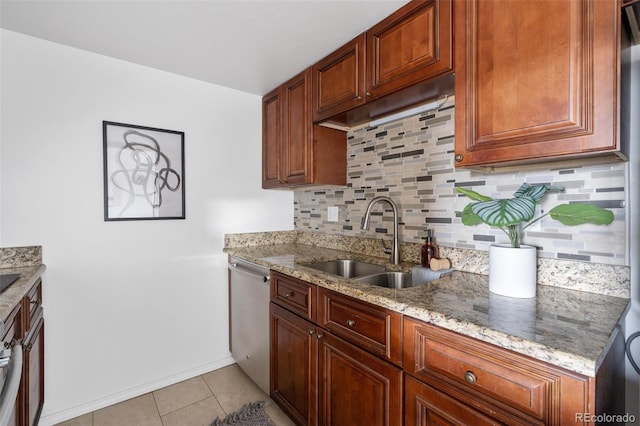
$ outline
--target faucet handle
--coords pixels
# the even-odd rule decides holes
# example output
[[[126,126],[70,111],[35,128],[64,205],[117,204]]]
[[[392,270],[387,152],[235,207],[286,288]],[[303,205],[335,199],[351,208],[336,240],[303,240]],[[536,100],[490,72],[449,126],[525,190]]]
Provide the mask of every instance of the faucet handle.
[[[383,252],[386,254],[392,254],[392,248],[388,248],[385,243],[385,240],[383,239],[381,239],[382,244],[383,248]]]

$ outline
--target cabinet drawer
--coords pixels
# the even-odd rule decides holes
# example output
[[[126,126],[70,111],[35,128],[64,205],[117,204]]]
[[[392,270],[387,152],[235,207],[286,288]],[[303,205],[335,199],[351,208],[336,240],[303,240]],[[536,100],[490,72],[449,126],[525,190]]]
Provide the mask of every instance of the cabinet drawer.
[[[398,365],[402,363],[401,333],[402,327],[402,315],[398,313],[321,288],[319,288],[319,317],[318,321],[320,326],[338,335],[375,355],[381,356]]]
[[[456,387],[477,400],[483,400],[495,406],[520,416],[524,414],[547,424],[559,424],[559,404],[555,404],[554,400],[566,386],[563,382],[563,375],[558,371],[530,358],[415,320],[404,319],[404,360],[405,370],[416,377],[437,385],[439,381]],[[574,389],[583,393],[574,397],[584,399],[586,392],[583,382],[577,381]]]
[[[315,321],[316,317],[315,308],[316,285],[275,272],[271,272],[271,301],[290,310],[300,315],[305,318]]]

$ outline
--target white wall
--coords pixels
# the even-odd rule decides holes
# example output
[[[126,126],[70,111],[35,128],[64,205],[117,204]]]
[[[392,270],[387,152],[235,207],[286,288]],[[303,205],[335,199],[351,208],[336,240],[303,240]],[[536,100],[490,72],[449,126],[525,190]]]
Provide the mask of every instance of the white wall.
[[[46,400],[42,424],[51,424],[233,362],[228,352],[226,255],[222,254],[223,233],[293,229],[293,193],[261,190],[261,101],[259,97],[2,30],[1,47],[1,163],[0,246],[42,245],[47,271],[43,281],[46,329]],[[104,120],[185,131],[186,220],[103,222],[102,139],[101,127]]]

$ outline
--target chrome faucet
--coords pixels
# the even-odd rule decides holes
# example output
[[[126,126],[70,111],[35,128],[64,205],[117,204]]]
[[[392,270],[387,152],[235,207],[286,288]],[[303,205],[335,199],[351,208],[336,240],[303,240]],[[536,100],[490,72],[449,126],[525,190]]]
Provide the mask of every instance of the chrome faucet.
[[[361,224],[361,229],[368,230],[369,228],[370,218],[372,207],[378,202],[385,201],[392,207],[393,213],[393,222],[394,226],[393,233],[393,245],[392,249],[388,249],[384,244],[384,240],[382,240],[383,247],[386,254],[391,254],[391,259],[394,264],[400,264],[400,254],[398,240],[398,210],[396,204],[391,198],[383,196],[374,197],[370,202],[367,208]]]

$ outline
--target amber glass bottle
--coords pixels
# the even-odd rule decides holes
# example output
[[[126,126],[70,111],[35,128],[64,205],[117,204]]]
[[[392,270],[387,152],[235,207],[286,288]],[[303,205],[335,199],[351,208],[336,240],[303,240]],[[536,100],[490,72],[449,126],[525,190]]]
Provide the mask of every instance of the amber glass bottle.
[[[429,268],[430,260],[433,258],[438,258],[438,249],[433,239],[432,230],[427,228],[427,235],[426,240],[424,244],[421,249],[421,266]]]

